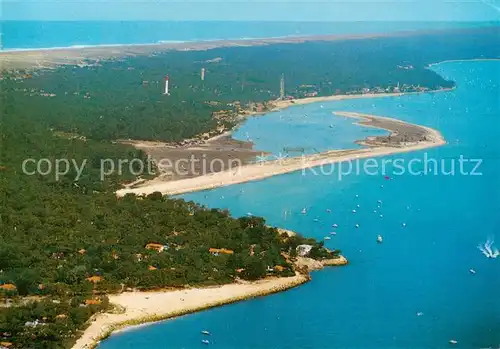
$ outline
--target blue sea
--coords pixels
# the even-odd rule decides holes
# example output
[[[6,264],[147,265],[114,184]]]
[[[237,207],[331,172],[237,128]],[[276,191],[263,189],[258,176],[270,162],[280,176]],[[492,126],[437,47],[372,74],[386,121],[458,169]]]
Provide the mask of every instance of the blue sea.
[[[476,27],[498,25],[498,22],[459,22],[455,21],[441,22],[400,22],[394,21],[362,22],[255,22],[199,21],[195,22],[181,21],[0,21],[0,50],[9,50],[93,46],[100,45],[139,44],[149,44],[165,42],[178,42],[229,39],[241,39],[306,35],[387,33],[397,31],[442,29]]]
[[[268,179],[182,196],[211,207],[228,208],[235,217],[250,213],[266,217],[269,224],[294,230],[321,240],[333,230],[338,233],[325,243],[327,247],[341,249],[351,263],[345,267],[327,269],[313,273],[311,282],[286,292],[221,307],[142,327],[114,335],[100,345],[101,349],[172,348],[202,348],[200,331],[206,329],[212,333],[210,348],[315,348],[498,348],[500,344],[500,259],[486,258],[476,246],[495,236],[499,241],[492,246],[500,247],[500,148],[498,135],[500,131],[500,61],[470,61],[439,64],[433,67],[438,73],[457,82],[457,89],[453,91],[380,99],[332,102],[293,108],[247,121],[237,133],[241,139],[250,135],[261,147],[278,153],[283,146],[304,144],[318,149],[343,147],[367,133],[349,120],[332,116],[332,111],[356,111],[391,117],[436,128],[442,132],[449,143],[443,147],[378,159],[378,162],[401,159],[408,171],[401,175],[391,163],[386,166],[387,180],[382,171],[347,175],[339,178],[338,171],[297,172]],[[430,173],[421,161],[409,164],[412,159],[426,159],[438,161],[438,174]],[[458,162],[461,156],[469,160],[460,171]],[[383,235],[383,244],[376,243],[377,234]],[[448,343],[451,339],[459,341],[455,346]],[[300,214],[305,207],[308,214]],[[477,160],[482,163],[474,169]],[[454,162],[455,174],[451,174]]]

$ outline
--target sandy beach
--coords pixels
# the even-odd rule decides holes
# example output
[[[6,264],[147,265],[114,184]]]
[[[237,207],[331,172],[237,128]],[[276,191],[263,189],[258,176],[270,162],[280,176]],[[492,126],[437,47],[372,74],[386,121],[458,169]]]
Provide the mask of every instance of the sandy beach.
[[[255,46],[278,44],[297,44],[314,41],[328,41],[368,39],[384,37],[408,37],[414,35],[432,35],[438,33],[455,33],[459,32],[466,33],[485,29],[463,28],[465,29],[415,30],[403,31],[388,33],[373,33],[342,35],[321,35],[278,37],[252,39],[195,41],[145,44],[127,44],[47,48],[0,51],[0,70],[23,69],[45,69],[63,65],[86,64],[83,62],[121,58],[129,56],[148,55],[169,51],[197,51],[208,50],[217,48]]]
[[[394,36],[399,35],[410,35],[409,31],[400,33],[386,34],[340,35],[297,36],[289,37],[233,40],[222,40],[164,43],[117,45],[107,45],[80,47],[66,47],[46,49],[36,49],[16,50],[0,52],[0,69],[26,69],[51,68],[60,65],[71,65],[80,63],[91,60],[102,60],[120,58],[130,56],[155,54],[160,52],[171,51],[199,51],[227,47],[257,46],[288,43],[295,44],[311,41],[325,41],[346,40],[374,38],[390,35]]]
[[[381,128],[390,131],[390,136],[368,138],[360,143],[367,148],[346,150],[333,150],[306,156],[267,161],[241,166],[228,170],[175,181],[164,181],[157,179],[149,181],[138,187],[118,190],[116,194],[120,197],[130,193],[138,195],[147,195],[157,192],[169,195],[175,195],[189,192],[198,191],[263,179],[277,175],[313,168],[319,166],[362,159],[371,158],[425,149],[440,146],[446,144],[442,135],[436,130],[423,126],[407,123],[391,118],[358,113],[344,112],[336,112],[335,115],[357,119],[360,125],[364,126]]]
[[[241,280],[227,285],[202,288],[192,288],[152,292],[125,292],[120,294],[108,295],[110,303],[120,310],[112,313],[102,313],[94,315],[89,321],[90,325],[85,330],[82,335],[76,342],[72,349],[86,349],[93,348],[102,340],[106,338],[112,333],[131,326],[137,326],[148,323],[160,321],[206,309],[279,292],[295,287],[307,282],[311,279],[309,275],[311,271],[323,269],[325,267],[335,267],[348,265],[348,260],[341,255],[336,258],[318,261],[310,258],[298,257],[295,263],[295,267],[303,272],[296,272],[295,276],[289,277],[271,277],[253,282]],[[278,228],[279,232],[286,232],[292,235],[296,233]],[[200,330],[210,330],[205,328]]]
[[[84,349],[93,348],[101,339],[105,338],[112,332],[125,327],[162,320],[209,308],[242,300],[266,295],[286,290],[307,282],[310,277],[298,273],[294,276],[261,280],[254,282],[246,282],[208,288],[198,288],[160,292],[129,292],[116,295],[108,295],[110,302],[120,308],[125,309],[123,313],[115,314],[105,313],[94,316],[88,327],[74,345],[72,349]]]

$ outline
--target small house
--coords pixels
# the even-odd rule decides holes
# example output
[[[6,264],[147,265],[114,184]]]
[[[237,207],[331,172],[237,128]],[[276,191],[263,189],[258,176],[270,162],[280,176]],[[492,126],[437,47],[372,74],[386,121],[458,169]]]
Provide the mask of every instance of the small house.
[[[88,281],[94,283],[94,284],[99,282],[103,280],[103,277],[99,276],[92,276],[85,279]]]
[[[0,285],[0,290],[9,291],[16,291],[17,289],[17,288],[14,284],[8,283],[6,284]]]
[[[165,249],[165,245],[160,244],[156,243],[148,243],[145,247],[146,249],[151,250],[156,250],[157,252],[161,252]]]
[[[99,305],[101,304],[101,300],[99,299],[88,299],[86,300],[85,301],[85,305]]]
[[[310,245],[304,244],[296,246],[296,250],[297,254],[302,257],[307,256],[310,252],[312,248],[312,246]]]
[[[232,250],[227,249],[223,248],[219,249],[215,248],[210,248],[209,251],[212,255],[217,256],[218,256],[221,254],[225,254],[230,255],[234,254],[234,251]]]

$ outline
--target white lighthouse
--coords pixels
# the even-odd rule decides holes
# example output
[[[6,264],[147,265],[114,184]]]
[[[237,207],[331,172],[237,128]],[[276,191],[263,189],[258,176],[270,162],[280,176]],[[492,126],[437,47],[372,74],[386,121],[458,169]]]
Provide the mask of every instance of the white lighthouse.
[[[165,78],[165,90],[164,95],[169,95],[169,78],[168,74]]]

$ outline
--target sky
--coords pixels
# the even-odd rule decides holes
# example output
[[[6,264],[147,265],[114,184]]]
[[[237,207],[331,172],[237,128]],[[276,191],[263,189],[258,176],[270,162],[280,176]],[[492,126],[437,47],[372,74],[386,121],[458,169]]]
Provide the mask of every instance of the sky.
[[[5,20],[173,20],[201,20],[208,21],[212,20],[255,21],[259,20],[278,21],[413,21],[500,21],[500,0],[318,0],[275,0],[271,1],[257,0],[119,0],[0,0],[0,17]]]

